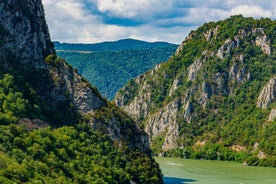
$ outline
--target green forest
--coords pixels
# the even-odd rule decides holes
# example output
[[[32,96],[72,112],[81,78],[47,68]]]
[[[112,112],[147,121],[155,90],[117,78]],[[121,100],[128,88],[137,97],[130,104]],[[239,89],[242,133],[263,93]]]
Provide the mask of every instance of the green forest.
[[[105,42],[97,44],[71,44],[55,42],[55,46],[58,55],[66,60],[71,65],[92,84],[97,87],[101,94],[110,100],[113,99],[117,91],[125,85],[126,85],[128,81],[149,70],[159,63],[164,62],[172,56],[178,46],[164,42],[155,42],[151,43],[128,39],[125,40],[121,40],[114,42]]]
[[[143,116],[136,118],[146,127],[149,121],[156,113],[160,113],[164,107],[178,99],[180,105],[177,114],[177,119],[179,136],[177,142],[178,148],[165,151],[161,150],[164,143],[166,132],[155,137],[152,143],[152,148],[157,155],[163,152],[164,155],[184,158],[231,160],[242,162],[246,161],[249,165],[276,166],[276,138],[275,134],[276,130],[276,121],[268,122],[267,120],[270,112],[275,106],[275,101],[271,102],[267,109],[262,109],[257,107],[257,100],[262,89],[276,73],[276,54],[275,50],[276,46],[276,22],[269,19],[264,18],[257,20],[240,16],[233,16],[225,20],[207,23],[190,33],[181,52],[175,55],[160,67],[153,76],[148,72],[144,77],[143,81],[149,86],[145,89],[133,80],[118,93],[124,97],[123,107],[129,105],[138,94],[145,93],[150,94],[148,116]],[[255,33],[251,30],[264,30],[266,37],[269,42],[271,49],[271,55],[264,53],[261,48],[254,43],[258,36],[264,36],[261,31]],[[219,48],[226,43],[226,40],[232,40],[236,45],[229,53],[220,58],[216,54]],[[194,80],[187,80],[189,67],[199,58],[202,64]],[[191,120],[189,123],[184,117],[185,111],[185,104],[181,104],[181,101],[186,98],[192,103]],[[244,82],[228,77],[234,65],[236,66],[235,72],[241,71],[244,72],[240,77]],[[178,78],[182,75],[183,76],[179,82],[179,85],[173,94],[169,95],[174,79]],[[213,30],[218,28],[217,34],[207,40],[205,36],[209,30]],[[231,147],[235,145],[240,145],[247,148],[240,152],[233,151]],[[201,103],[203,90],[203,85],[208,100],[205,105]],[[261,151],[265,152],[266,158],[259,159],[258,155]],[[204,141],[204,146],[197,146],[197,143]],[[241,36],[242,31],[248,35]],[[249,77],[245,80],[246,72]],[[253,147],[257,142],[258,148]],[[238,61],[242,54],[242,61]]]
[[[93,130],[85,124],[80,124],[76,126],[65,126],[57,129],[47,128],[36,130],[31,130],[23,126],[13,124],[6,126],[0,125],[0,140],[1,144],[0,151],[0,183],[87,183],[108,184],[116,183],[121,184],[126,183],[130,183],[130,180],[142,183],[158,183],[158,176],[153,176],[159,171],[151,169],[155,163],[146,155],[141,154],[141,152],[127,149],[117,149],[109,138],[104,134]]]
[[[137,148],[122,144],[119,148],[118,144],[109,138],[106,133],[94,130],[89,126],[88,119],[80,117],[73,108],[64,104],[60,108],[54,109],[50,108],[48,104],[43,101],[32,86],[38,81],[31,80],[33,75],[40,75],[39,81],[51,82],[37,70],[20,65],[15,59],[12,64],[12,70],[3,66],[0,70],[0,162],[0,183],[98,183],[130,183],[130,181],[134,181],[138,183],[163,183],[159,180],[162,176],[157,164],[152,158],[149,153],[143,153]],[[118,108],[113,107],[113,110],[127,132],[122,132],[125,136],[132,131],[133,121],[125,116]],[[39,119],[48,122],[47,128],[36,129],[31,125],[19,123],[22,118]],[[65,61],[50,54],[44,61],[52,67],[59,67],[60,62]],[[107,122],[111,120],[105,119],[112,113],[106,106],[105,110],[97,110],[95,118],[101,119]],[[71,125],[61,124],[56,122],[66,121],[66,119],[77,121]]]

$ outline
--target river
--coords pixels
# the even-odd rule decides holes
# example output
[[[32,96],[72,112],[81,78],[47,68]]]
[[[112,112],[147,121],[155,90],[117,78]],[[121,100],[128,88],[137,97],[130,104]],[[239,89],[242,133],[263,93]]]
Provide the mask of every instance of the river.
[[[156,161],[160,164],[164,177],[165,184],[276,184],[276,168],[254,167],[245,167],[241,165],[243,164],[233,162],[223,161],[192,160],[172,158],[156,157]]]

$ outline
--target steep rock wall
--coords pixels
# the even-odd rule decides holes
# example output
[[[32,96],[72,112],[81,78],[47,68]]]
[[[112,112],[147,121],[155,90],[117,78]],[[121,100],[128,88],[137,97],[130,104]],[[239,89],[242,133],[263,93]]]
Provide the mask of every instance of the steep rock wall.
[[[35,92],[39,96],[39,100],[46,104],[48,109],[56,109],[60,117],[59,122],[55,119],[48,117],[54,122],[46,122],[55,127],[64,125],[77,123],[81,117],[89,122],[92,128],[98,128],[93,123],[101,123],[101,130],[109,132],[110,138],[122,144],[125,144],[135,149],[137,148],[148,153],[149,149],[148,137],[135,123],[135,122],[122,112],[109,111],[104,113],[102,109],[116,108],[108,103],[92,86],[61,58],[56,58],[54,49],[50,37],[44,15],[42,0],[1,0],[0,5],[0,62],[6,67],[12,70],[14,65],[18,65],[18,72],[33,72],[24,80],[30,80],[30,86]],[[123,131],[124,128],[122,123],[123,119],[129,120],[123,125],[129,127],[128,131]],[[47,63],[45,59],[48,55],[52,55],[52,63]],[[92,115],[96,111],[103,112],[96,118]],[[105,120],[103,116],[113,116],[117,118]],[[67,117],[62,117],[63,110],[68,112]],[[122,132],[121,134],[114,133],[118,130]],[[117,114],[122,114],[119,118]],[[131,136],[133,131],[135,135]],[[118,128],[114,130],[114,126]],[[49,116],[47,113],[45,116]]]

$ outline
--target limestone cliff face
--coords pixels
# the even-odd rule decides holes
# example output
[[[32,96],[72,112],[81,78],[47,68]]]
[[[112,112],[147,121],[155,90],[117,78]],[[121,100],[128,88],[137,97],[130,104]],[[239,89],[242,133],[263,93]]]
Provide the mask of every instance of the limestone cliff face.
[[[196,144],[197,141],[201,142],[211,138],[215,133],[205,132],[202,127],[209,128],[211,132],[213,131],[211,127],[215,127],[218,125],[207,125],[218,117],[217,123],[221,125],[216,129],[222,129],[227,123],[232,121],[233,112],[243,104],[235,105],[239,100],[246,104],[248,100],[253,109],[257,106],[265,110],[275,99],[275,77],[270,80],[265,86],[263,79],[260,79],[257,69],[259,65],[263,65],[274,62],[272,56],[274,49],[271,42],[276,34],[268,31],[272,28],[256,27],[241,27],[233,33],[225,33],[226,31],[223,24],[215,23],[209,23],[196,30],[191,32],[178,48],[172,59],[135,79],[133,83],[124,87],[115,97],[115,101],[117,105],[122,107],[131,116],[145,125],[145,130],[148,134],[152,142],[161,135],[163,136],[162,149],[164,151],[181,147],[185,144],[189,144],[185,140],[194,139],[191,144]],[[268,120],[271,121],[276,117],[274,108],[264,122]],[[265,76],[272,77],[273,73],[272,71]],[[196,129],[201,129],[197,136]],[[257,83],[259,87],[253,87]],[[268,82],[268,78],[264,79]],[[262,90],[258,88],[262,86]],[[250,93],[250,97],[246,96]]]
[[[49,83],[47,84],[43,84],[43,79],[41,79],[41,83],[35,86],[43,99],[48,100],[50,104],[54,105],[67,100],[71,100],[76,109],[83,113],[87,113],[96,109],[97,109],[106,104],[106,101],[100,97],[90,85],[70,67],[63,61],[59,62],[58,65],[53,66],[46,63],[45,59],[47,55],[55,53],[50,37],[44,16],[44,12],[42,2],[39,0],[5,0],[0,2],[0,22],[3,40],[1,39],[2,44],[0,46],[1,52],[1,57],[7,66],[11,62],[9,57],[15,57],[22,63],[22,67],[33,67],[46,76]]]
[[[44,15],[43,5],[41,0],[1,0],[0,5],[0,60],[5,67],[12,71],[14,65],[20,65],[21,68],[19,72],[29,71],[32,79],[27,78],[25,82],[31,87],[38,96],[39,100],[43,101],[49,109],[56,109],[56,113],[60,113],[60,118],[58,120],[50,117],[47,118],[54,122],[45,122],[45,124],[49,123],[53,126],[58,126],[77,123],[81,117],[90,123],[92,128],[97,128],[96,124],[102,124],[100,130],[107,131],[110,138],[117,142],[136,149],[137,148],[145,152],[149,151],[149,147],[148,136],[136,126],[135,122],[120,110],[114,111],[110,110],[106,112],[102,109],[117,108],[109,104],[91,85],[63,60],[55,57],[55,52],[50,37]],[[55,63],[53,64],[45,62],[45,59],[48,55],[52,55]],[[105,116],[110,116],[115,118],[108,119],[104,119]],[[20,63],[17,64],[13,63],[15,60]],[[96,110],[98,115],[94,117]],[[127,122],[121,123],[127,118]],[[132,131],[136,133],[132,137]],[[65,112],[67,117],[63,117]],[[128,127],[128,131],[123,131]],[[49,116],[47,113],[45,116]]]
[[[265,85],[260,94],[258,98],[257,105],[257,107],[259,107],[263,109],[266,109],[270,103],[271,103],[275,100],[276,96],[276,79],[275,77],[273,78]]]
[[[53,88],[50,93],[52,98],[58,103],[60,101],[64,101],[68,99],[71,101],[76,109],[83,114],[91,113],[95,110],[107,105],[107,102],[99,94],[95,89],[91,87],[89,83],[82,77],[76,73],[73,69],[64,62],[60,62],[57,67],[47,66],[48,71],[49,70],[51,78],[54,82]]]
[[[165,140],[163,145],[163,149],[166,150],[170,149],[175,148],[177,147],[176,142],[178,135],[177,113],[180,106],[180,102],[181,101],[177,100],[169,104],[163,109],[150,117],[148,121],[149,121],[145,129],[148,133],[150,137],[150,140],[152,140],[157,136],[165,132]]]
[[[2,0],[0,3],[0,15],[1,45],[0,43],[1,58],[6,58],[10,50],[16,57],[20,58],[20,61],[26,63],[30,63],[38,66],[43,68],[41,61],[49,54],[54,53],[53,47],[48,30],[48,28],[44,16],[44,12],[42,2],[39,0]]]

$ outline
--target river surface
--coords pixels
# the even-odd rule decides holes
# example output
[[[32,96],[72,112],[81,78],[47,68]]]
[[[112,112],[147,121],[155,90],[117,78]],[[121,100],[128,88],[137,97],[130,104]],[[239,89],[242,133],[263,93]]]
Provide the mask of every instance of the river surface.
[[[194,160],[171,158],[155,157],[156,161],[160,164],[164,177],[165,184],[276,184],[276,168],[254,167],[245,167],[241,165],[243,164],[233,162],[221,161]]]

